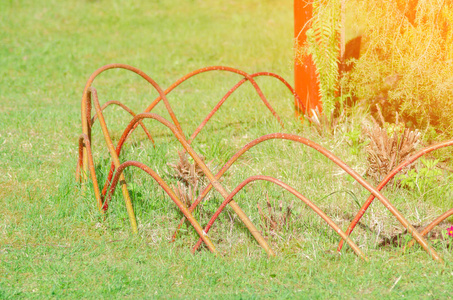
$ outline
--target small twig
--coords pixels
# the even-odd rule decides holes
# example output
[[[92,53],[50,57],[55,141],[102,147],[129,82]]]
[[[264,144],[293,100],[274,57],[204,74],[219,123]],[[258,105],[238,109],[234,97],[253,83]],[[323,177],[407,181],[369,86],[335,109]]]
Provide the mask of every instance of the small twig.
[[[400,275],[396,280],[390,289],[390,291],[392,291],[394,287],[395,287],[402,277],[402,275]]]

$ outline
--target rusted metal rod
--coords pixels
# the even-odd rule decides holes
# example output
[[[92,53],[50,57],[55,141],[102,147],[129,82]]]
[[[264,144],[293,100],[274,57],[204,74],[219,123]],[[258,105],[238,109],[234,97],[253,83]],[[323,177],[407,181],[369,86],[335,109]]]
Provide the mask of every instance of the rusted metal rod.
[[[221,100],[194,132],[188,142],[191,143],[209,120],[226,100],[238,87],[249,79],[246,77],[233,87]],[[183,82],[191,77],[201,73],[209,71],[222,70],[227,67],[209,67],[207,68],[199,69],[181,78],[163,93],[166,95]],[[291,86],[285,79],[278,75],[270,72],[261,72],[250,75],[251,78],[262,76],[268,76],[276,78],[282,82],[297,99],[299,97]],[[105,194],[112,178],[115,166],[113,162],[112,162],[110,171],[101,195],[105,196]],[[111,104],[116,104],[120,106],[131,114],[136,115],[126,106],[118,101],[108,101],[101,107],[101,111]],[[259,93],[262,100],[274,115],[279,119],[275,112],[267,101],[263,94]],[[90,131],[91,131],[91,127],[97,117],[96,113],[89,123],[88,121]],[[154,101],[154,106],[146,108],[150,110],[162,99],[161,95]],[[154,144],[154,141],[149,133],[140,121],[140,124]],[[227,71],[235,70],[241,74],[245,74],[247,73],[231,68],[227,68]],[[117,148],[117,155],[120,155],[121,147]],[[97,71],[98,73],[93,79],[101,72],[100,70],[109,66],[105,66]],[[254,86],[258,92],[260,91],[257,85]],[[91,113],[87,113],[88,117]],[[134,128],[135,129],[138,124],[136,124]],[[171,115],[171,110],[168,111]],[[280,122],[282,126],[284,125]]]
[[[213,244],[207,235],[199,224],[185,206],[161,177],[149,167],[142,163],[135,161],[128,161],[123,163],[118,167],[114,177],[107,197],[104,204],[107,206],[113,194],[125,168],[132,166],[139,168],[149,174],[160,185],[173,201],[184,215],[189,221],[199,235],[203,242],[205,242],[208,248],[211,252],[216,253],[216,250]]]
[[[431,223],[427,226],[421,231],[421,235],[423,235],[423,236],[430,232],[433,228],[446,219],[452,215],[453,215],[453,208],[449,210],[442,214],[438,217]],[[408,249],[413,246],[414,242],[414,240],[411,240],[404,249],[404,252],[407,248]]]
[[[115,100],[110,100],[112,101],[105,102],[101,107],[101,111],[104,111],[108,106],[112,105],[116,105],[122,108],[134,117],[136,114],[128,107],[124,104],[119,101]],[[145,133],[152,142],[154,146],[155,143],[151,135],[143,123],[140,120],[139,124],[143,129]],[[95,114],[91,120],[91,125],[92,127],[94,123],[97,118],[97,114]]]
[[[198,74],[210,71],[225,71],[235,73],[241,75],[251,82],[251,83],[257,92],[263,102],[271,112],[277,119],[281,126],[285,126],[278,115],[270,105],[263,93],[255,81],[252,76],[245,72],[234,68],[223,66],[210,66],[193,71],[187,74],[179,79],[170,86],[164,93],[167,94],[180,84],[190,78]],[[160,94],[145,110],[145,112],[150,112],[158,103],[162,99]],[[277,75],[276,78],[280,79],[281,77]],[[294,90],[291,91],[294,93]]]
[[[133,119],[126,128],[120,140],[120,143],[126,139],[130,132],[138,121],[147,118],[153,119],[161,123],[170,129],[174,135],[190,156],[194,159],[195,163],[199,166],[212,185],[224,198],[228,197],[228,193],[222,185],[218,181],[200,157],[196,153],[185,139],[185,137],[177,130],[176,126],[172,124],[164,118],[158,115],[151,113],[142,113],[133,118]],[[263,249],[267,252],[269,256],[274,256],[274,253],[260,233],[235,201],[230,201],[230,205],[235,212],[251,233]]]
[[[246,77],[240,81],[231,89],[227,93],[211,111],[208,115],[203,121],[197,128],[188,140],[189,144],[190,144],[204,127],[210,119],[218,110],[233,92],[248,79]],[[296,97],[298,97],[294,90],[285,79],[278,75],[273,73],[267,72],[261,72],[250,75],[251,77],[264,76],[269,76],[274,77],[280,80],[291,92]],[[103,189],[102,194],[105,196],[109,184],[112,178],[115,168],[113,162]],[[166,95],[172,91],[176,87],[184,81],[179,80],[170,88],[165,91]],[[126,140],[121,140],[118,144],[116,149],[118,157],[121,151],[122,145]],[[137,126],[137,123],[131,131],[129,136]],[[215,68],[210,71],[216,70]],[[186,80],[191,77],[187,77]]]
[[[88,157],[88,166],[93,184],[94,192],[98,207],[101,212],[103,212],[102,207],[102,201],[95,170],[92,153],[91,151],[91,147],[89,139],[84,133],[79,136],[79,157],[77,165],[78,171],[82,167],[83,161],[83,149],[85,145]],[[77,182],[80,182],[80,175],[78,175],[76,179]],[[75,173],[78,174],[80,173]]]
[[[453,145],[453,140],[449,140],[444,142],[427,147],[419,151],[410,157],[399,165],[388,174],[379,184],[375,189],[379,191],[386,186],[387,183],[399,172],[405,167],[409,165],[421,157],[435,150]],[[354,218],[346,231],[346,235],[350,235],[353,230],[364,214],[374,199],[375,197],[372,193],[362,206]],[[338,246],[337,251],[341,251],[343,240],[341,240]],[[432,228],[427,231],[423,230],[420,234],[423,236],[432,229]],[[438,224],[437,222],[433,227]]]
[[[226,206],[240,190],[250,183],[258,180],[271,182],[283,188],[291,193],[302,201],[308,206],[317,214],[333,229],[343,238],[345,239],[356,254],[363,259],[367,260],[366,256],[360,249],[351,239],[347,238],[347,236],[336,223],[331,220],[326,214],[313,203],[296,190],[290,186],[279,180],[268,176],[259,175],[255,176],[251,176],[238,185],[229,195],[224,201],[215,213],[211,218],[204,230],[204,232],[208,233],[211,227],[217,218]],[[200,239],[199,240],[192,250],[194,253],[199,247],[204,240]]]
[[[87,107],[91,106],[91,96],[93,96],[93,100],[95,109],[98,116],[99,121],[107,147],[114,163],[117,168],[119,167],[120,163],[119,159],[114,147],[104,118],[101,109],[98,99],[96,89],[89,87],[86,99],[86,103]],[[120,178],[122,190],[127,210],[133,233],[137,233],[138,232],[136,220],[132,204],[124,176],[122,173]]]
[[[417,241],[431,256],[433,259],[441,261],[441,259],[434,249],[432,249],[426,241],[420,234],[389,201],[389,200],[367,182],[357,173],[328,150],[310,140],[296,135],[281,133],[275,133],[273,134],[265,135],[249,143],[233,156],[227,164],[217,173],[220,174],[231,160],[234,162],[238,157],[252,147],[264,141],[272,139],[283,139],[295,141],[306,145],[316,150],[331,160],[345,171],[365,188],[381,201],[381,202],[397,219]],[[204,190],[199,197],[189,209],[192,211],[205,195]],[[212,188],[208,185],[205,190]]]
[[[90,87],[97,76],[106,70],[118,68],[127,70],[136,73],[147,81],[156,89],[159,94],[159,98],[163,100],[168,112],[169,112],[171,118],[175,125],[181,133],[183,132],[179,123],[163,91],[157,83],[150,77],[142,71],[134,67],[124,64],[110,64],[102,67],[96,70],[89,78],[85,86],[83,93],[81,104],[81,114],[82,128],[83,134],[87,135],[91,142],[91,130],[90,126],[91,114],[91,107],[87,107],[87,99],[89,92]],[[88,165],[86,152],[85,148],[83,154],[84,159],[83,161],[83,165],[84,175],[88,172]]]
[[[242,80],[237,83],[234,87],[230,89],[205,118],[202,122],[196,129],[189,139],[189,143],[191,143],[211,118],[220,108],[232,93],[238,89],[242,84],[248,80],[247,78],[243,78]],[[260,72],[249,75],[253,78],[260,76],[269,76],[274,77],[280,80],[290,91],[298,100],[298,96],[294,90],[288,82],[277,74],[266,72]]]

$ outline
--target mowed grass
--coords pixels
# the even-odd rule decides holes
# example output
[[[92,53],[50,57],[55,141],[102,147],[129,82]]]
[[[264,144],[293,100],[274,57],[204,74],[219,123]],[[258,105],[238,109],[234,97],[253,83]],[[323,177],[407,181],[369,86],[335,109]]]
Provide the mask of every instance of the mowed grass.
[[[190,226],[184,226],[176,242],[170,244],[169,240],[181,216],[173,204],[149,177],[134,168],[126,172],[140,228],[138,236],[131,233],[121,194],[115,193],[107,219],[98,214],[90,184],[86,193],[82,193],[74,178],[77,155],[77,139],[80,132],[80,100],[86,80],[95,69],[109,63],[125,63],[140,68],[164,88],[189,71],[209,65],[229,65],[251,73],[262,71],[276,72],[292,83],[292,1],[102,1],[0,1],[0,298],[204,298],[398,298],[451,298],[452,256],[448,239],[433,241],[433,245],[445,260],[444,264],[435,263],[419,246],[403,255],[400,248],[378,246],[382,239],[403,231],[395,219],[376,201],[352,237],[369,257],[370,262],[363,262],[346,246],[341,257],[334,252],[339,238],[325,223],[290,194],[266,183],[254,183],[234,198],[266,237],[279,256],[268,258],[230,209],[222,215],[209,234],[221,254],[215,257],[205,249],[194,255],[189,251],[198,238]],[[360,126],[360,113],[339,127],[335,136],[320,137],[293,119],[292,96],[281,83],[271,78],[258,78],[257,82],[286,125],[282,130],[248,83],[230,98],[192,144],[217,170],[244,144],[264,134],[281,131],[307,136],[329,149],[363,175],[365,170],[363,150],[353,155],[346,134]],[[283,141],[269,141],[252,149],[227,173],[222,183],[230,190],[248,176],[262,174],[273,176],[290,184],[316,203],[344,229],[368,194],[324,157],[305,146]],[[210,72],[191,79],[169,94],[169,100],[188,136],[215,104],[242,77],[222,72]],[[165,179],[174,182],[168,162],[174,163],[181,148],[167,129],[155,122],[145,121],[157,144],[154,148],[139,127],[127,144],[121,158],[140,160],[156,170]],[[142,111],[158,94],[137,75],[121,70],[110,70],[94,81],[101,101],[121,100],[136,112]],[[451,205],[451,186],[447,182],[421,196],[392,186],[385,193],[412,224],[424,225]],[[257,200],[263,208],[267,194],[273,203],[281,201],[285,209],[293,200],[292,216],[287,226],[275,232],[266,229],[258,213]],[[109,166],[109,157],[97,122],[93,132],[93,147],[98,175],[103,183]],[[111,106],[105,113],[112,137],[117,140],[132,117]],[[194,214],[203,226],[221,202],[221,195],[213,193]],[[154,111],[169,119],[163,104]]]

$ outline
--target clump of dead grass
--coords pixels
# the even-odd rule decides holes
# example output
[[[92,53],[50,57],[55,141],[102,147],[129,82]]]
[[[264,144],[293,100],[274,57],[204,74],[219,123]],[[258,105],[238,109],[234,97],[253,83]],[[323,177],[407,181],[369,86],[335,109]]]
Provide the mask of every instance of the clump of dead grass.
[[[258,202],[257,201],[257,206],[261,221],[262,226],[266,231],[271,232],[278,232],[286,228],[290,221],[292,213],[293,201],[283,210],[283,202],[279,200],[278,208],[275,199],[272,205],[267,192],[266,193],[267,214],[263,211]]]
[[[373,128],[364,128],[364,132],[369,137],[370,142],[366,148],[368,165],[367,172],[368,176],[379,182],[392,170],[412,154],[415,150],[420,141],[419,142],[420,133],[416,130],[411,130],[405,127],[404,123],[399,123],[398,114],[397,115],[395,124],[389,124],[385,122],[378,105],[377,107],[381,121],[381,125],[380,126],[372,116]]]
[[[183,151],[178,151],[179,159],[175,164],[168,163],[168,165],[174,169],[174,174],[171,176],[177,179],[176,184],[172,184],[171,186],[174,191],[179,199],[189,208],[196,199],[196,198],[207,185],[207,181],[204,173],[199,165],[195,162],[191,163],[187,154],[187,152]],[[205,157],[202,157],[203,162]]]

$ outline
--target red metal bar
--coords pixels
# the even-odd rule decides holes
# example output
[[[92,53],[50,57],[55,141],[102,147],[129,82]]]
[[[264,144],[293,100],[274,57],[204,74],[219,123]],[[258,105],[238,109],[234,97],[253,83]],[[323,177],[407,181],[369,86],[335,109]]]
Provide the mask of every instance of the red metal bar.
[[[304,56],[301,63],[300,58],[296,55],[295,59],[294,70],[295,89],[296,93],[300,97],[299,101],[296,97],[295,102],[296,112],[299,111],[310,116],[315,108],[318,107],[319,111],[322,112],[322,105],[319,93],[319,86],[314,63],[310,55]],[[295,47],[301,47],[307,43],[306,31],[309,29],[312,16],[312,5],[310,0],[294,0],[294,23]]]
[[[113,100],[106,102],[102,105],[101,110],[102,111],[104,111],[108,106],[112,105],[116,105],[120,107],[126,111],[131,115],[132,115],[134,118],[136,114],[128,107],[119,101]],[[155,143],[151,135],[143,123],[140,120],[139,124],[143,129],[145,133],[152,142],[154,146]],[[91,125],[92,127],[94,123],[97,118],[97,114],[95,114],[91,120]]]
[[[220,178],[223,174],[231,165],[236,160],[244,153],[254,146],[267,140],[274,139],[283,139],[298,142],[306,145],[316,150],[331,160],[345,171],[366,189],[379,199],[383,205],[387,208],[417,241],[431,256],[433,259],[443,261],[433,248],[431,248],[424,238],[420,234],[389,201],[388,199],[366,181],[357,173],[328,150],[308,139],[296,135],[281,133],[275,133],[273,134],[269,134],[256,139],[245,146],[232,157],[217,174],[216,179]],[[189,209],[191,212],[194,209],[212,187],[209,184]]]
[[[134,166],[139,168],[149,174],[160,185],[189,221],[196,231],[200,237],[206,244],[211,252],[216,253],[216,249],[207,235],[202,228],[195,219],[185,206],[161,177],[150,168],[142,163],[135,161],[128,161],[121,164],[118,168],[114,178],[113,179],[111,187],[110,187],[108,196],[106,198],[105,205],[107,205],[110,200],[123,173],[124,169],[130,166]]]
[[[189,139],[188,142],[190,144],[204,127],[206,124],[218,110],[233,92],[239,88],[244,82],[249,79],[245,78],[240,81],[232,88],[231,88],[219,102],[211,111],[194,132]],[[261,72],[250,75],[252,78],[260,76],[270,76],[279,79],[290,91],[297,99],[298,97],[294,90],[288,82],[280,76],[276,74],[268,72]],[[191,73],[196,73],[189,77],[185,76],[177,81],[169,88],[165,92],[166,96],[176,87],[184,81],[197,74],[200,74],[200,69]],[[106,193],[114,172],[115,167],[112,161],[110,170],[101,195],[105,196]],[[116,150],[118,155],[120,155],[122,145],[125,141],[125,140],[118,144]],[[218,70],[215,68],[211,69],[203,69],[204,72]],[[134,131],[138,124],[136,124],[131,130],[129,135]],[[158,101],[159,97],[152,102]],[[155,106],[155,105],[151,107],[151,111]]]
[[[403,162],[389,173],[379,184],[376,189],[379,191],[386,186],[387,183],[399,172],[405,167],[409,165],[424,155],[438,149],[446,147],[453,145],[453,139],[448,141],[444,142],[427,147],[419,151],[413,155]],[[357,224],[365,213],[375,197],[372,193],[362,206],[352,221],[348,228],[346,232],[347,235],[350,235]],[[432,228],[427,231],[426,230],[429,226],[419,234],[423,236],[432,229]],[[337,251],[341,251],[343,240],[341,240],[338,246]],[[436,223],[433,227],[439,223]],[[443,219],[438,222],[440,223]]]
[[[210,66],[193,71],[187,74],[179,79],[170,86],[164,93],[167,94],[176,87],[183,82],[192,77],[198,74],[210,71],[225,71],[235,73],[243,76],[249,80],[257,92],[263,102],[268,108],[281,125],[283,128],[284,126],[280,118],[270,105],[266,98],[252,76],[245,72],[234,68],[223,66]],[[161,94],[145,109],[145,112],[149,112],[158,104],[161,99]]]
[[[83,162],[83,149],[85,146],[88,157],[87,162],[88,160],[88,166],[93,184],[94,192],[98,207],[101,212],[103,212],[102,207],[102,198],[99,190],[98,181],[96,175],[95,170],[91,148],[90,141],[87,135],[81,134],[79,137],[79,157],[77,165],[77,168],[80,172]],[[76,180],[80,182],[80,178],[78,175]]]
[[[368,260],[365,255],[355,243],[350,239],[346,235],[337,224],[330,219],[326,214],[313,203],[296,190],[290,186],[279,180],[268,176],[259,175],[250,177],[245,180],[236,187],[223,202],[216,212],[211,218],[204,230],[205,233],[208,233],[211,227],[217,218],[226,206],[240,190],[241,190],[248,184],[254,181],[258,180],[271,182],[285,189],[291,193],[302,201],[308,206],[326,222],[333,229],[343,238],[345,238],[348,243],[355,253],[364,260]],[[192,250],[193,254],[197,250],[203,241],[200,237],[197,243]]]
[[[122,145],[137,122],[143,119],[153,119],[159,122],[171,130],[173,134],[191,157],[193,158],[196,163],[201,169],[210,182],[210,183],[225,199],[228,195],[228,193],[215,177],[200,157],[191,147],[182,133],[178,131],[177,127],[164,118],[156,114],[150,113],[143,113],[136,115],[126,128],[120,140],[119,145]],[[269,256],[276,256],[260,233],[253,224],[248,217],[237,204],[236,202],[230,201],[230,206],[235,212],[256,240]],[[101,117],[102,113],[98,111]],[[115,165],[119,165],[116,162]]]

